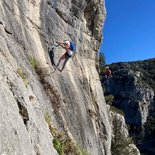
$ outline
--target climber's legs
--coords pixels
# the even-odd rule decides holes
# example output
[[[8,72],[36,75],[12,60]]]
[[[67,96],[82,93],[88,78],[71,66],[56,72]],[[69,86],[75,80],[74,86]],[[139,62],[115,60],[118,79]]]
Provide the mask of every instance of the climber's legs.
[[[65,54],[63,54],[60,58],[56,66],[58,67],[59,66],[61,61],[64,59],[65,59]]]
[[[65,59],[63,64],[62,69],[60,69],[58,68],[59,71],[62,72],[67,62],[71,56],[66,52],[66,53],[61,56],[57,64],[57,68],[59,66],[60,62],[64,59]]]
[[[62,67],[63,68],[58,70],[62,72],[65,66],[69,59],[70,58],[65,58],[65,59]]]

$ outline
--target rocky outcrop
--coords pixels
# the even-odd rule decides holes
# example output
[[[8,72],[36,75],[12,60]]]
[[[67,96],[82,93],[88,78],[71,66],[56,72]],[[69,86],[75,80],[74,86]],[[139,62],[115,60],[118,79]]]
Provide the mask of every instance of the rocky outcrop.
[[[135,73],[133,70],[129,69],[125,68],[127,69],[121,69],[113,73],[113,78],[109,79],[105,82],[106,89],[106,93],[109,94],[111,94],[115,96],[115,106],[121,108],[125,114],[126,123],[139,126],[144,125],[145,122],[146,124],[149,108],[149,106],[153,104],[154,94],[154,92],[152,88],[147,85],[142,83],[141,78],[141,74],[143,73],[136,71]]]
[[[140,155],[140,153],[136,146],[134,145],[132,140],[131,137],[129,137],[128,129],[124,119],[123,115],[122,115],[117,112],[110,110],[109,113],[110,111],[110,116],[112,128],[112,143],[111,150],[113,155],[126,155],[124,154],[131,155]]]
[[[130,131],[129,129],[130,134],[133,138],[141,152],[144,154],[155,154],[154,147],[154,137],[155,137],[154,133],[155,127],[154,129],[155,123],[155,84],[154,80],[155,76],[155,59],[149,59],[149,60],[133,62],[111,64],[111,68],[113,72],[113,77],[106,80],[105,82],[106,92],[105,94],[108,95],[110,94],[114,96],[114,100],[112,105],[123,110],[125,117],[126,122],[130,127]]]
[[[102,28],[105,17],[104,0],[75,0],[71,1],[67,0],[24,0],[20,1],[12,0],[1,0],[0,3],[0,81],[1,88],[0,93],[0,104],[1,108],[0,115],[0,154],[17,155],[31,155],[35,154],[46,155],[54,155],[58,154],[54,148],[52,143],[53,139],[53,135],[51,131],[51,126],[65,132],[76,144],[86,149],[92,155],[110,155],[111,137],[111,128],[102,90],[98,74],[96,68],[99,47],[102,37]],[[61,41],[64,39],[71,39],[76,43],[77,47],[76,55],[68,61],[67,65],[62,73],[52,67],[48,55],[48,47],[56,41]],[[55,61],[57,62],[60,57],[65,51],[59,46],[55,51]],[[47,118],[47,114],[51,117],[50,122]]]

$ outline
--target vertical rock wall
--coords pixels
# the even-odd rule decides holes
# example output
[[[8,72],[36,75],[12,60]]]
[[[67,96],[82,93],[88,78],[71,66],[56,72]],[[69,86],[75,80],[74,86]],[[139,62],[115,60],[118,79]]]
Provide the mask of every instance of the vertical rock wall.
[[[140,152],[139,151],[133,142],[131,138],[130,136],[129,138],[129,135],[126,123],[125,122],[124,116],[118,113],[111,110],[110,111],[110,115],[112,127],[112,144],[111,148],[112,154],[117,154],[122,155],[126,154],[131,155],[140,155]]]
[[[0,81],[1,85],[0,96],[0,103],[1,109],[0,118],[0,132],[1,136],[0,141],[0,153],[12,155],[16,154],[19,155],[23,154],[28,155],[37,154],[46,155],[48,154],[53,155],[58,154],[52,145],[53,136],[50,132],[48,125],[45,119],[45,114],[48,113],[51,117],[51,124],[64,131],[79,145],[87,149],[90,154],[95,155],[110,155],[111,133],[111,129],[106,105],[105,105],[103,93],[98,74],[96,69],[99,46],[102,38],[102,28],[105,17],[104,1],[102,0],[51,0],[25,0],[21,1],[17,0],[1,0],[0,3],[0,67]],[[47,49],[54,41],[61,41],[65,39],[69,40],[71,39],[76,43],[77,47],[76,55],[68,61],[64,71],[60,73],[58,70],[54,71],[49,59]],[[59,46],[55,51],[55,61],[57,62],[59,58],[65,51]],[[36,65],[42,72],[37,72],[30,62],[30,58],[34,58],[40,63]]]

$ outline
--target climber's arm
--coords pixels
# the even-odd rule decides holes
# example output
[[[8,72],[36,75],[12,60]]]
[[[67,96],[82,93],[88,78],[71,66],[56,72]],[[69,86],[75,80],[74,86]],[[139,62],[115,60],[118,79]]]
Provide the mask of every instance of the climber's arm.
[[[61,47],[65,48],[65,42],[57,42]]]

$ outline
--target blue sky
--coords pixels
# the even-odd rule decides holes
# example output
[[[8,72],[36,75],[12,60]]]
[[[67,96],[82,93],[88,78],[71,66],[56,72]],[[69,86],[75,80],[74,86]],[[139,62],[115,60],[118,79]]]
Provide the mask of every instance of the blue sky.
[[[104,52],[106,58],[106,62],[107,64],[115,62],[130,61],[142,60],[155,57],[155,0],[105,0],[106,4],[107,15],[105,23],[103,30],[103,34],[104,38],[100,49],[101,52]]]

